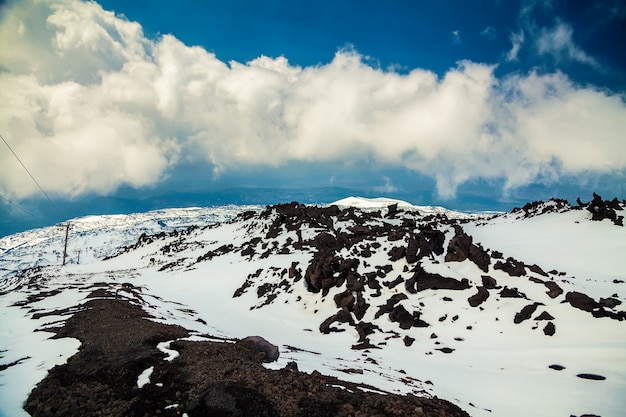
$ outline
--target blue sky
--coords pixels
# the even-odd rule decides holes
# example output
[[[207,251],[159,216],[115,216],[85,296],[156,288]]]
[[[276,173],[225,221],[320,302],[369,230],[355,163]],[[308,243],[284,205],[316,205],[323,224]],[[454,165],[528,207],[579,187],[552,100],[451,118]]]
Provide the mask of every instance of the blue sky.
[[[622,1],[372,1],[130,1],[27,0],[4,2],[0,10],[0,133],[61,210],[53,209],[5,145],[0,154],[0,222],[9,231],[82,214],[139,210],[167,206],[253,202],[264,204],[283,201],[326,202],[350,194],[395,196],[415,203],[472,209],[507,209],[534,199],[589,197],[593,191],[622,198],[626,195],[626,56],[620,47],[626,40],[626,7]]]

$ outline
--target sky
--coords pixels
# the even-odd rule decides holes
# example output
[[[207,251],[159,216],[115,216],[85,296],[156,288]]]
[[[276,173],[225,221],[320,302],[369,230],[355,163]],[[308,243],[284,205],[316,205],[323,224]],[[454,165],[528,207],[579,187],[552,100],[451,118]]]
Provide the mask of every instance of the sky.
[[[519,202],[553,197],[590,199],[594,190],[608,197],[626,198],[626,64],[626,5],[620,0],[593,1],[389,1],[357,0],[302,2],[272,0],[196,1],[150,1],[6,0],[0,3],[0,132],[6,143],[0,143],[0,223],[13,229],[74,215],[195,204],[292,201],[329,202],[352,193],[402,198],[416,204],[438,204],[453,208],[508,209]]]

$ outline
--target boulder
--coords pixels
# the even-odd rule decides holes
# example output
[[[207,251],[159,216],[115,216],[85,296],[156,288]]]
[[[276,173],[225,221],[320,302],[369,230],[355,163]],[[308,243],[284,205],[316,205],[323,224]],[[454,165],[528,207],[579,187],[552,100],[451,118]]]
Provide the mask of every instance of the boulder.
[[[523,262],[518,261],[511,257],[506,259],[506,262],[498,261],[494,264],[494,269],[498,270],[502,270],[511,276],[517,277],[526,275],[525,266]]]
[[[272,344],[262,337],[260,336],[249,336],[237,342],[240,343],[247,344],[251,346],[255,349],[260,352],[264,355],[264,362],[272,362],[278,359],[280,354],[278,346]]]
[[[600,304],[590,297],[585,294],[576,291],[572,291],[567,293],[565,297],[566,301],[570,303],[574,307],[588,312],[592,312],[595,309],[600,307]]]
[[[484,286],[480,286],[478,287],[477,288],[478,292],[468,298],[468,301],[471,307],[476,307],[478,306],[486,300],[488,299],[489,295],[489,291]]]
[[[539,304],[540,303],[533,303],[522,308],[522,310],[515,315],[514,319],[514,323],[518,324],[530,318],[537,308]]]
[[[497,282],[493,277],[486,275],[482,275],[481,277],[483,286],[487,289],[495,289],[497,286]]]

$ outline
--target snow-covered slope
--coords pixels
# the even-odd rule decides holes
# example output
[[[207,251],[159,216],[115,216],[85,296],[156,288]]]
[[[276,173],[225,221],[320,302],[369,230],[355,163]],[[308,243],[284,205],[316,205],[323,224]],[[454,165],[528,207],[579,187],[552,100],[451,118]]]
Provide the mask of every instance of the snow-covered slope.
[[[0,300],[0,415],[17,415],[29,392],[53,365],[62,363],[79,348],[74,339],[49,339],[51,329],[58,328],[94,288],[111,287],[119,297],[135,301],[161,321],[179,324],[197,334],[240,338],[258,333],[281,348],[280,360],[267,366],[280,369],[293,360],[307,373],[314,370],[349,380],[367,383],[383,391],[441,397],[453,402],[474,416],[620,415],[626,407],[626,340],[624,307],[626,272],[626,229],[608,220],[592,221],[592,212],[567,206],[551,210],[552,202],[537,205],[538,209],[497,216],[471,215],[429,207],[416,207],[396,201],[349,198],[325,208],[289,204],[267,208],[237,208],[169,210],[138,215],[77,219],[70,240],[71,263],[59,267],[63,236],[61,229],[47,228],[2,239]],[[141,301],[130,287],[141,290]]]

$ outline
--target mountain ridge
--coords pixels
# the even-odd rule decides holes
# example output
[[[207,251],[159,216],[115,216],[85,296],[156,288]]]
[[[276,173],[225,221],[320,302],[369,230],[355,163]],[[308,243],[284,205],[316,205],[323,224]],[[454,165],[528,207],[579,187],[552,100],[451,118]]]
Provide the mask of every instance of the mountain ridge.
[[[575,415],[590,411],[606,415],[622,406],[616,394],[625,386],[626,378],[617,365],[624,360],[623,337],[613,338],[623,327],[623,275],[620,271],[622,261],[614,255],[624,249],[623,228],[613,222],[624,203],[595,198],[586,205],[573,206],[555,201],[539,202],[507,214],[459,216],[391,203],[367,210],[333,205],[321,207],[291,203],[249,210],[208,225],[199,225],[179,215],[178,227],[167,232],[153,219],[134,230],[135,239],[124,238],[129,244],[104,260],[88,258],[89,264],[72,263],[64,268],[44,266],[21,274],[0,297],[23,297],[10,308],[38,310],[37,303],[52,304],[72,287],[81,288],[67,304],[82,304],[88,287],[104,283],[122,297],[140,289],[144,301],[134,300],[154,315],[156,321],[180,324],[193,334],[240,338],[257,332],[282,348],[281,359],[265,367],[278,370],[295,361],[305,372],[319,369],[324,373],[370,384],[388,392],[445,398],[474,415],[510,415],[552,415],[556,411]],[[510,240],[517,241],[515,226],[537,236],[551,228],[579,240],[595,235],[595,243],[606,251],[604,265],[594,265],[595,274],[578,278],[569,272],[549,268],[550,253],[521,257],[514,246],[504,251],[488,243],[506,239],[488,231],[508,230]],[[569,405],[542,400],[533,408],[510,409],[505,399],[515,392],[536,397],[538,390],[528,381],[545,378],[541,388],[555,395],[569,395],[551,384],[579,389],[578,375],[596,376],[595,386],[584,386],[596,396],[593,400],[568,397]],[[502,399],[489,397],[477,387],[482,384],[500,390]],[[509,349],[529,353],[515,358],[519,365],[511,369]],[[557,236],[561,246],[576,247],[566,236]],[[504,367],[507,380],[495,377],[494,370]],[[553,355],[551,346],[566,346],[561,355]],[[462,378],[484,382],[468,386],[460,384]],[[584,346],[590,351],[582,357],[575,353]],[[67,315],[61,314],[56,323],[63,323]],[[479,352],[492,352],[487,359]]]

